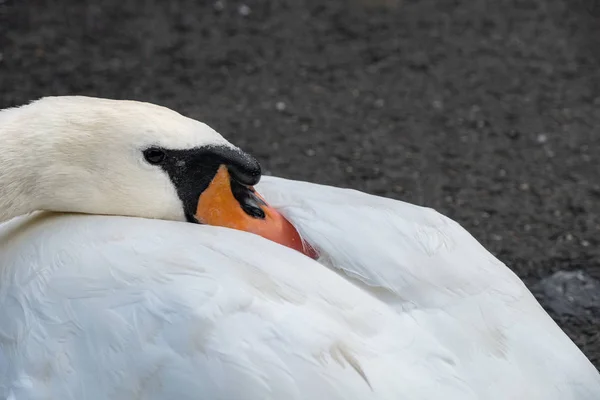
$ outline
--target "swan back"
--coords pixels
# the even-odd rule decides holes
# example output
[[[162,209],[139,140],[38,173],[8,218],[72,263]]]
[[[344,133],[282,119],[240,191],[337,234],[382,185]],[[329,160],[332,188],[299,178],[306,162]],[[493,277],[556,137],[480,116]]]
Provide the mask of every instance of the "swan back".
[[[400,315],[412,317],[452,353],[462,376],[481,398],[492,399],[520,398],[535,399],[600,399],[600,374],[578,348],[543,309],[518,277],[457,223],[431,209],[355,191],[265,176],[256,188],[294,224],[301,234],[321,255],[320,262],[386,303]]]

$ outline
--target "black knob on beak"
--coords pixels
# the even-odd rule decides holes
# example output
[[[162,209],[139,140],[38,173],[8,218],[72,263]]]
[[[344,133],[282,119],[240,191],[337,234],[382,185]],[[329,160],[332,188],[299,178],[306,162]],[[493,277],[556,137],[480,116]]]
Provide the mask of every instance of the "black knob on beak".
[[[234,162],[227,164],[227,167],[230,174],[231,178],[244,185],[251,186],[255,185],[259,182],[261,175],[261,171],[260,164],[253,157],[247,156],[251,158],[243,162],[234,163]]]
[[[212,149],[216,154],[222,158],[222,162],[226,165],[232,179],[243,185],[250,186],[256,185],[260,181],[261,175],[261,168],[259,162],[253,157],[247,153],[238,149],[222,146]]]
[[[261,175],[261,169],[260,165],[256,159],[247,153],[240,150],[226,147],[221,147],[214,152],[222,159],[222,163],[225,164],[230,174],[232,194],[246,214],[257,219],[265,219],[265,213],[261,207],[266,205],[255,193],[247,187],[255,185],[259,182]]]

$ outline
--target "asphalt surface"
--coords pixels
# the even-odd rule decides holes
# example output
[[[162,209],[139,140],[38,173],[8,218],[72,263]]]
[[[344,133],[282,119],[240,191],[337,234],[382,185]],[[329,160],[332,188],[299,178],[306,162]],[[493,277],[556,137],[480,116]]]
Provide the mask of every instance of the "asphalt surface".
[[[585,272],[585,279],[600,279],[600,182],[597,175],[600,145],[600,5],[591,0],[411,0],[349,0],[139,1],[125,0],[81,1],[0,0],[0,107],[17,105],[45,95],[79,94],[156,102],[208,123],[236,143],[256,155],[268,172],[282,176],[353,188],[433,207],[460,222],[532,287],[559,270]],[[586,312],[565,314],[550,304],[567,300],[549,290],[537,296],[596,366],[600,366],[600,308],[586,307]]]

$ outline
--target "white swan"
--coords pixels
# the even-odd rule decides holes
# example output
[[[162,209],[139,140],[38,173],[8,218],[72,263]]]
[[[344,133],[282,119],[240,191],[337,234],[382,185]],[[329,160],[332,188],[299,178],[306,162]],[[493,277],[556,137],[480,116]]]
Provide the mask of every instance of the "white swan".
[[[209,127],[166,109],[143,103],[68,97],[44,99],[23,107],[0,112],[0,218],[4,220],[36,210],[52,210],[71,214],[42,212],[16,217],[0,226],[0,399],[379,399],[600,399],[600,374],[549,317],[518,278],[454,222],[429,209],[353,191],[266,177],[256,187],[268,202],[287,217],[320,256],[319,263],[293,250],[247,232],[219,227],[176,222],[201,218],[270,236],[263,223],[280,223],[270,209],[243,188],[257,182],[258,166]],[[221,165],[229,165],[237,203],[228,203],[233,197],[215,185],[224,183]],[[303,250],[286,236],[283,244]],[[245,207],[246,213],[235,214],[234,205]],[[266,219],[247,217],[265,211]]]

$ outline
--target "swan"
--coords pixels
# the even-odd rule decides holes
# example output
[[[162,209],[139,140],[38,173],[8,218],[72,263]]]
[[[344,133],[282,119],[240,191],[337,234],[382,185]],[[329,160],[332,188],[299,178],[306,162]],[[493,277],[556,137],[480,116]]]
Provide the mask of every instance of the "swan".
[[[536,301],[520,279],[455,222],[433,210],[351,190],[262,176],[258,162],[206,125],[159,106],[146,103],[68,96],[50,97],[0,112],[0,235],[0,399],[243,399],[499,399],[590,400],[600,398],[600,374]]]

